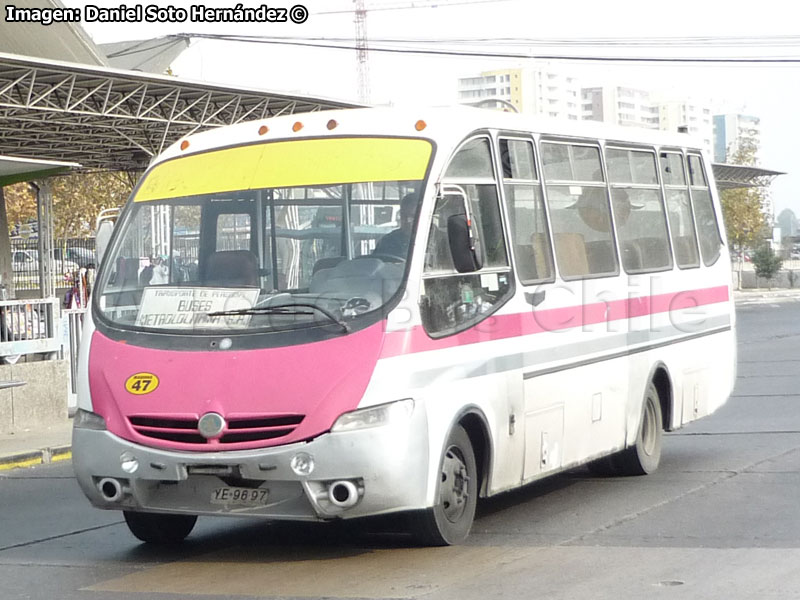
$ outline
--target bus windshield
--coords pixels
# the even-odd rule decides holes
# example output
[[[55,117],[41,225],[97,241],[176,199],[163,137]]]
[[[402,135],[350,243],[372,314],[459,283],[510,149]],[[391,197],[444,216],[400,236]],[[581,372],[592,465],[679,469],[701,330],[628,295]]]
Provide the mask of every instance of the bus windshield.
[[[98,313],[115,327],[181,333],[227,333],[326,326],[335,321],[344,333],[355,318],[382,308],[395,296],[405,276],[423,180],[430,154],[429,143],[415,170],[420,178],[390,180],[376,168],[374,179],[342,183],[265,187],[157,197],[147,179],[140,185],[121,222],[96,290]],[[204,191],[202,184],[181,185],[182,179],[176,176],[175,183],[158,183],[168,189],[187,192]],[[308,162],[293,179],[281,172],[279,180],[291,183],[311,179]],[[209,176],[210,187],[229,187]],[[169,181],[156,167],[153,171],[163,181]],[[390,165],[385,175],[396,172],[396,165]],[[362,169],[358,168],[344,175],[351,177]],[[172,174],[181,174],[173,165]]]

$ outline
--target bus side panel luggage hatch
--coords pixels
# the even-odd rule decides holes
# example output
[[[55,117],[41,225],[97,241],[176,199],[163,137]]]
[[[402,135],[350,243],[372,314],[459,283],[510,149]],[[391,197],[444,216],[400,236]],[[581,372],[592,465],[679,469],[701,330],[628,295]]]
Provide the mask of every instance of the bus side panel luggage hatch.
[[[562,463],[563,448],[564,408],[563,404],[560,404],[525,414],[525,457],[523,479],[528,479],[535,476],[560,467]]]

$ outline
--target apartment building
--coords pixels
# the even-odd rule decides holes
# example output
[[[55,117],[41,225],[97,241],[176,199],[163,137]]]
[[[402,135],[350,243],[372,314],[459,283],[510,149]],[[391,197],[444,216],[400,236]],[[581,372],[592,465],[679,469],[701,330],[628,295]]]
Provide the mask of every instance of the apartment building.
[[[588,120],[595,120],[625,126],[642,127],[652,129],[659,129],[658,107],[653,104],[648,91],[621,86],[602,86],[600,87],[582,87],[582,118]]]
[[[552,66],[548,62],[530,66],[481,72],[479,76],[458,79],[458,102],[464,104],[475,104],[484,100],[493,99],[509,103],[520,112],[554,118],[577,120],[581,118],[579,84],[575,78],[564,72],[562,68]]]
[[[750,139],[759,140],[761,133],[760,119],[754,115],[734,114],[713,115],[713,133],[714,139],[713,156],[715,162],[724,163],[730,162],[738,150],[743,139]]]
[[[683,128],[691,135],[702,140],[703,149],[712,154],[714,139],[714,131],[712,113],[709,103],[704,101],[687,99],[673,99],[671,100],[659,100],[658,104],[660,129],[668,131],[677,131]]]
[[[458,102],[465,104],[475,104],[482,101],[499,100],[498,109],[512,105],[520,112],[555,118],[595,120],[618,125],[675,131],[684,130],[702,141],[703,148],[714,156],[714,161],[721,162],[719,148],[726,150],[744,132],[758,136],[758,118],[741,115],[712,116],[710,101],[659,96],[649,91],[628,86],[612,85],[581,87],[579,81],[564,70],[562,65],[540,62],[530,66],[486,71],[477,76],[458,79]]]

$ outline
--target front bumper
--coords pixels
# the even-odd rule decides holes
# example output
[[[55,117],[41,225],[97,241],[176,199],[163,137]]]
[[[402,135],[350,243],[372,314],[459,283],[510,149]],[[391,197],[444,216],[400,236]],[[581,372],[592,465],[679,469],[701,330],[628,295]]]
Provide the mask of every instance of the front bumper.
[[[398,511],[421,509],[428,505],[429,466],[428,430],[424,411],[419,405],[408,420],[379,427],[323,435],[309,442],[255,450],[193,453],[164,450],[138,445],[103,430],[74,427],[72,452],[74,469],[81,488],[94,506],[107,509],[297,520],[320,520],[360,517]],[[214,491],[227,486],[269,490],[265,505],[242,506],[233,501],[221,504],[212,502]],[[351,481],[359,495],[352,506],[343,507],[332,501],[329,493],[332,482]],[[313,456],[314,469],[308,476],[297,475],[289,465],[298,452]],[[110,479],[119,484],[117,497],[111,502],[100,490]],[[126,466],[129,472],[132,458],[139,465],[132,474],[123,469],[121,455],[127,458]]]

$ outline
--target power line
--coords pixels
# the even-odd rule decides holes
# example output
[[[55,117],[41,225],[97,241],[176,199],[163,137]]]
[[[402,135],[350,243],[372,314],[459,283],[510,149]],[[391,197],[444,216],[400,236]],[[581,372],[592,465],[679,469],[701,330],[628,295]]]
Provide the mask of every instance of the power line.
[[[788,56],[739,56],[717,57],[677,56],[673,57],[653,56],[578,55],[558,54],[538,54],[531,52],[499,52],[425,48],[399,47],[388,47],[371,44],[369,50],[372,52],[477,58],[533,59],[588,62],[662,63],[729,64],[800,64],[800,57]],[[342,42],[330,43],[322,37],[319,42],[288,38],[280,39],[252,36],[217,34],[182,34],[189,37],[222,41],[293,46],[326,49],[359,50],[356,44]]]
[[[442,2],[442,0],[419,0],[400,3],[386,4],[367,7],[368,12],[387,11],[410,10],[425,8],[445,8],[455,6],[485,4],[490,4],[504,2],[515,1],[517,0],[454,0],[450,2]],[[358,11],[354,9],[342,10],[324,11],[312,13],[314,16],[323,15],[346,14],[353,14]]]

